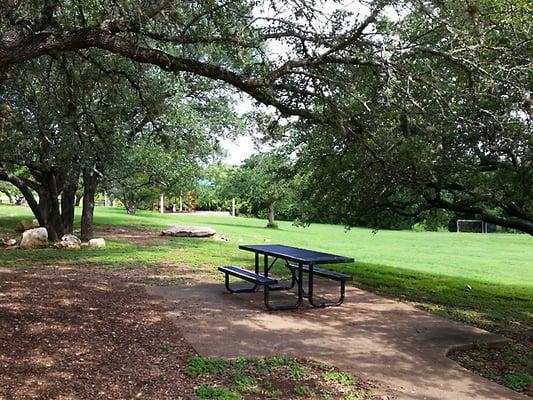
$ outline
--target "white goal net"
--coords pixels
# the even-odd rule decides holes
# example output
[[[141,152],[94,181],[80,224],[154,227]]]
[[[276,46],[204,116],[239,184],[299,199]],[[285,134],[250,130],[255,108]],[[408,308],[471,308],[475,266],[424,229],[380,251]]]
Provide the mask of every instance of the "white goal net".
[[[488,233],[488,224],[481,220],[457,220],[457,232],[481,233]]]

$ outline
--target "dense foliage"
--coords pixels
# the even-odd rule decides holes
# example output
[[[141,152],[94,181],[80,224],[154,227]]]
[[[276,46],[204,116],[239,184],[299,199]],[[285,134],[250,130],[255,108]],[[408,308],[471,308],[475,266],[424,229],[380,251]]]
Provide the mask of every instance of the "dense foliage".
[[[105,181],[107,187],[121,188],[119,197],[126,205],[134,207],[137,185],[150,186],[150,192],[164,189],[176,183],[177,178],[191,182],[199,162],[206,159],[217,147],[217,139],[213,133],[227,130],[235,118],[227,101],[218,96],[202,97],[201,82],[190,82],[188,86],[172,77],[165,77],[154,73],[153,68],[138,66],[128,61],[105,64],[100,54],[70,58],[41,58],[10,72],[15,79],[3,82],[1,102],[3,123],[0,132],[0,178],[13,184],[23,193],[40,224],[48,228],[50,239],[55,240],[73,228],[75,195],[79,195],[78,186],[81,178],[83,190],[82,238],[89,239],[92,234],[92,216],[95,194],[100,183]],[[196,91],[192,96],[183,88]]]
[[[246,93],[256,101],[275,108],[274,117],[290,117],[291,129],[271,128],[271,139],[284,141],[291,145],[302,175],[304,219],[313,220],[325,214],[348,225],[363,223],[375,225],[399,215],[411,219],[439,209],[469,214],[497,224],[533,233],[532,76],[532,4],[526,0],[478,0],[466,3],[458,0],[362,1],[351,9],[333,1],[285,1],[185,2],[178,0],[78,1],[75,6],[67,0],[7,1],[0,6],[0,79],[10,83],[19,71],[45,55],[90,58],[97,54],[110,63],[131,61],[131,67],[150,64],[184,79],[198,82],[202,90]]]
[[[531,13],[531,2],[483,1],[467,7],[461,1],[414,3],[404,9],[406,15],[398,22],[382,20],[384,30],[398,35],[389,37],[387,68],[382,74],[360,72],[350,80],[351,92],[338,107],[339,125],[328,128],[304,125],[292,137],[305,178],[304,207],[307,220],[321,220],[325,213],[338,222],[350,225],[366,224],[381,226],[401,225],[428,215],[429,211],[443,209],[501,225],[533,233],[533,67],[532,23],[526,16]]]

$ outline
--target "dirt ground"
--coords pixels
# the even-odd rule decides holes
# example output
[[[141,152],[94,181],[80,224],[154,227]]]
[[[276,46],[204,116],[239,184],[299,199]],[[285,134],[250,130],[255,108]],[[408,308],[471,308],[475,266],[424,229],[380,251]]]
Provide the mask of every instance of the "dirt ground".
[[[100,225],[95,228],[95,236],[102,237],[109,239],[131,243],[138,245],[147,246],[168,243],[171,237],[160,235],[160,230],[156,230],[152,228],[133,227],[123,228],[107,225]]]
[[[186,361],[194,352],[171,321],[165,318],[162,301],[146,294],[142,287],[124,284],[121,278],[91,270],[47,267],[24,270],[0,270],[0,395],[0,399],[81,399],[118,398],[191,399],[194,388],[184,372]]]

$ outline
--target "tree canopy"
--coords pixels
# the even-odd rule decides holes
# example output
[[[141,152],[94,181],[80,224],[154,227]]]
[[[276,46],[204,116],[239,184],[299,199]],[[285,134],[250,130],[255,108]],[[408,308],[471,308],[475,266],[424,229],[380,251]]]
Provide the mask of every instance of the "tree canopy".
[[[235,90],[276,109],[277,117],[293,117],[291,129],[279,129],[271,123],[271,137],[289,143],[305,173],[308,213],[337,205],[338,220],[350,225],[357,222],[363,213],[378,215],[382,212],[415,215],[434,208],[466,212],[495,223],[533,233],[532,177],[532,63],[533,55],[531,14],[533,6],[526,0],[427,1],[415,0],[394,1],[374,0],[358,2],[358,7],[348,8],[339,3],[324,1],[219,1],[183,2],[179,0],[78,1],[54,0],[31,1],[9,0],[0,5],[0,79],[8,81],[33,60],[60,54],[92,60],[97,57],[113,62],[129,61],[131,66],[152,65],[214,93],[230,93]],[[326,199],[320,196],[324,182],[331,186]]]
[[[497,224],[533,233],[533,156],[532,105],[533,59],[532,26],[525,16],[531,9],[531,4],[526,2],[486,1],[470,8],[455,2],[427,3],[411,10],[394,29],[402,46],[413,49],[413,42],[427,50],[419,52],[391,54],[391,69],[384,75],[367,74],[365,80],[353,80],[355,98],[346,100],[339,126],[325,129],[305,125],[293,148],[300,149],[300,165],[306,169],[308,218],[316,218],[315,209],[326,210],[340,222],[354,225],[363,219],[376,222],[392,215],[417,215],[431,209],[443,209],[466,214]]]

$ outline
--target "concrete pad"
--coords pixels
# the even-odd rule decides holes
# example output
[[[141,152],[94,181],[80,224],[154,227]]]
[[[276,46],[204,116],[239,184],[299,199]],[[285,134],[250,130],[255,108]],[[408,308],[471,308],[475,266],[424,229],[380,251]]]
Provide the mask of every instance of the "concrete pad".
[[[262,293],[228,295],[221,284],[199,284],[191,286],[150,287],[150,293],[166,299],[170,306],[171,314],[185,337],[200,355],[214,357],[261,356],[285,355],[310,359],[329,364],[368,380],[376,381],[388,387],[397,399],[429,400],[444,399],[525,400],[530,398],[519,394],[470,372],[445,356],[450,349],[467,346],[475,342],[504,343],[507,339],[483,330],[437,317],[403,303],[396,302],[356,288],[347,288],[347,297],[343,306],[323,309],[305,308],[300,310],[267,312],[262,305]],[[289,304],[295,299],[277,291],[273,298]],[[335,293],[335,288],[319,283],[326,292]]]

